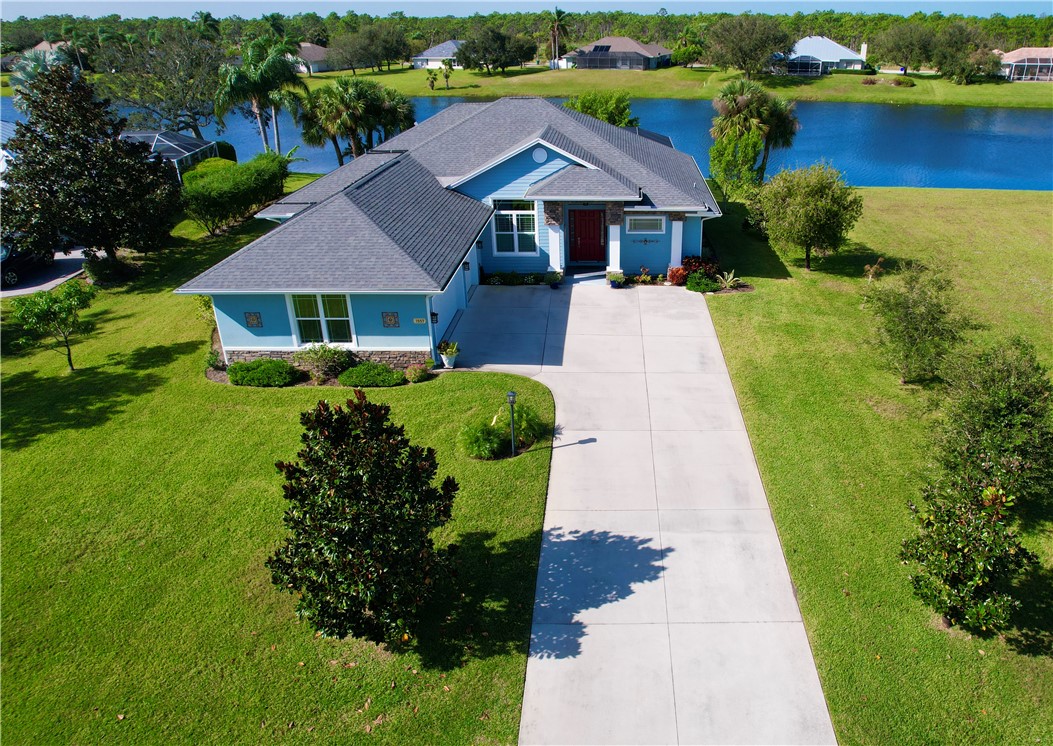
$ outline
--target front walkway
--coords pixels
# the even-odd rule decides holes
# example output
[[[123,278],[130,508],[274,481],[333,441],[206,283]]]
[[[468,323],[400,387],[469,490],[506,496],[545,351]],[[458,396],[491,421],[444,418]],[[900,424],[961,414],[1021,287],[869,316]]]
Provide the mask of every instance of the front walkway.
[[[553,390],[558,438],[554,444],[520,732],[521,744],[626,744],[833,743],[835,739],[793,589],[734,392],[703,296],[677,288],[651,287],[615,291],[597,282],[560,288],[479,288],[453,334],[462,346],[460,365],[532,375]]]

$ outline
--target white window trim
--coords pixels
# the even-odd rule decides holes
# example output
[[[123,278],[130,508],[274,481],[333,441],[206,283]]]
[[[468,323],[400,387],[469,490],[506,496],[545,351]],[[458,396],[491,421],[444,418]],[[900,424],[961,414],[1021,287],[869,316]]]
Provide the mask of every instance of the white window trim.
[[[343,349],[358,349],[357,342],[358,336],[354,318],[353,307],[350,296],[343,293],[309,293],[292,293],[285,296],[290,321],[292,342],[295,348],[299,348],[309,346],[313,344],[324,344]],[[329,338],[328,327],[326,323],[329,319],[324,314],[324,307],[321,300],[322,295],[338,295],[344,297],[348,308],[348,318],[352,342],[331,342]],[[293,295],[309,295],[314,297],[319,314],[318,318],[321,323],[323,342],[304,342],[300,339],[298,321],[292,299]]]
[[[667,226],[667,217],[664,215],[626,215],[626,233],[633,234],[665,234]],[[661,221],[661,230],[643,230],[631,228],[632,221],[639,218],[652,220],[656,218]]]
[[[502,257],[506,258],[513,257],[536,257],[540,255],[541,248],[540,244],[538,212],[537,202],[535,201],[533,210],[500,210],[495,207],[495,211],[490,221],[492,245],[492,255],[496,258]],[[533,232],[535,251],[527,252],[518,250],[518,230],[514,232],[516,250],[509,252],[499,252],[497,248],[497,241],[496,220],[498,215],[533,215],[535,228]],[[530,201],[528,200],[513,200],[495,199],[490,201],[493,207],[495,202],[510,201]]]

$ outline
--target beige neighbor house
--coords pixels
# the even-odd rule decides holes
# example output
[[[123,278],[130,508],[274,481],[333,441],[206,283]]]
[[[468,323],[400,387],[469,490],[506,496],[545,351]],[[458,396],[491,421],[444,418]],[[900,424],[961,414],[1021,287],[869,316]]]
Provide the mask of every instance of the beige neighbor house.
[[[299,51],[298,55],[306,64],[296,64],[296,71],[302,74],[324,72],[332,69],[328,63],[326,58],[328,50],[325,46],[305,42],[299,45]]]
[[[644,44],[627,37],[608,36],[563,55],[557,62],[558,68],[605,69],[631,69],[646,70],[669,66],[671,59],[671,50],[656,44]]]

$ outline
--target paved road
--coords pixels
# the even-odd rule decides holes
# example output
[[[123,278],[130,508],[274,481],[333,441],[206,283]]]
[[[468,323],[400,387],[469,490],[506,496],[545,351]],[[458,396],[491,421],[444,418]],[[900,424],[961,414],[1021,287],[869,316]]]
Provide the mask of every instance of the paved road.
[[[738,404],[703,296],[677,288],[651,287],[615,291],[597,282],[560,289],[480,287],[453,334],[463,347],[459,365],[527,374],[548,385],[555,397],[558,439],[554,444],[520,734],[521,744],[626,744],[835,743],[835,737],[794,593]]]
[[[19,272],[20,276],[19,284],[13,287],[4,287],[0,294],[0,298],[4,298],[25,295],[42,290],[49,290],[78,275],[83,271],[83,252],[79,249],[75,249],[67,256],[61,253],[57,254],[53,265],[48,267],[42,266]]]

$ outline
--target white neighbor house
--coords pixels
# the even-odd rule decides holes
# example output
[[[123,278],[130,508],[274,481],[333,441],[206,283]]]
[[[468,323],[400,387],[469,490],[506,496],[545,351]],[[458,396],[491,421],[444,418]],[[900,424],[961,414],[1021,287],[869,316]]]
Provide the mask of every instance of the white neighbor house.
[[[412,59],[413,69],[422,69],[426,68],[435,69],[442,68],[444,60],[449,59],[454,62],[453,69],[463,69],[456,62],[455,57],[464,40],[449,40],[426,50]]]

